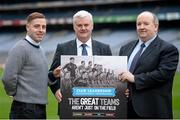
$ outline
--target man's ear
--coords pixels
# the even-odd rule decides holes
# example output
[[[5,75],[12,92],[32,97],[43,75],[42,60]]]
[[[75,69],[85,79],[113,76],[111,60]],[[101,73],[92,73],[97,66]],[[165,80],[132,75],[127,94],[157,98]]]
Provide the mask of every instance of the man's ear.
[[[158,32],[159,26],[158,24],[155,24],[156,32]]]
[[[26,24],[26,31],[29,31],[29,24]]]
[[[73,23],[73,29],[75,32],[75,25]]]
[[[92,31],[94,28],[94,23],[92,23]]]

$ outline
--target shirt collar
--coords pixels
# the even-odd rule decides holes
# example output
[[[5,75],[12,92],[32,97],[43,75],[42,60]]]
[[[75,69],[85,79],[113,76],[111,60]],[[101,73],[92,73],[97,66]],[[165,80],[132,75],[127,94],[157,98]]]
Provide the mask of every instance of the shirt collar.
[[[90,38],[86,43],[82,43],[78,38],[76,39],[77,47],[81,47],[82,44],[86,44],[88,48],[89,46],[91,49],[92,45],[92,39]]]
[[[144,43],[147,48],[153,40],[157,37],[157,33],[154,37]],[[141,45],[143,43],[141,39],[139,37],[139,44]]]
[[[40,42],[38,42],[38,43],[33,40],[29,35],[26,35],[25,39],[28,41],[32,44],[36,46],[39,46],[40,44]]]

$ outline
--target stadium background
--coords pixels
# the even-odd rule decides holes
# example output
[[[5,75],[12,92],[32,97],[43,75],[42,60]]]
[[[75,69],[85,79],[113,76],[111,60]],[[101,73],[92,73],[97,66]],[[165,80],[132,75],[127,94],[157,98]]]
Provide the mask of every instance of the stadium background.
[[[136,18],[139,13],[145,10],[151,11],[157,14],[160,22],[159,36],[165,40],[173,44],[180,50],[180,2],[173,0],[63,0],[65,1],[59,0],[60,1],[54,0],[1,0],[0,3],[0,78],[1,80],[3,69],[7,56],[9,50],[18,40],[22,39],[25,35],[25,20],[28,14],[36,11],[44,13],[46,16],[48,21],[47,34],[45,38],[42,43],[43,48],[45,49],[49,64],[52,62],[52,58],[56,48],[57,44],[74,39],[75,37],[72,26],[72,18],[73,14],[80,10],[86,10],[92,13],[94,17],[94,25],[93,39],[104,42],[105,43],[110,44],[112,51],[113,55],[118,55],[119,50],[121,46],[132,40],[137,39],[135,24]],[[179,81],[180,77],[179,70],[180,72],[180,66],[179,64],[174,82],[173,93],[173,100],[174,118],[180,118],[180,105],[178,102],[180,99],[179,87],[180,83]],[[4,118],[8,118],[8,116],[10,109],[11,98],[6,95],[2,85],[2,82],[0,81],[0,119]],[[48,118],[57,118],[56,112],[57,108],[55,99],[49,90],[49,103],[47,109]]]

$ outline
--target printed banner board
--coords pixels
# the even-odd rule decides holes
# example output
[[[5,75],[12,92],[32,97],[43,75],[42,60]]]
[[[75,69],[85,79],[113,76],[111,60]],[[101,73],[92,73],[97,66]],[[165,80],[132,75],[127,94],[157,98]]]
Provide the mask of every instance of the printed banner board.
[[[62,96],[62,100],[60,104],[60,118],[77,119],[105,119],[109,118],[116,119],[126,118],[127,114],[127,99],[124,93],[127,87],[127,83],[123,83],[118,79],[118,75],[127,69],[127,56],[61,56],[61,65],[62,69],[61,74],[61,80],[60,85]]]

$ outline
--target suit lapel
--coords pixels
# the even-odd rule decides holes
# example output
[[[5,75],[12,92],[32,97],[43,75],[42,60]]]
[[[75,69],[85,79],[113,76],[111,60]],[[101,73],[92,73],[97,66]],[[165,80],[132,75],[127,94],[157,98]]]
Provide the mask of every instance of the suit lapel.
[[[152,42],[146,49],[142,54],[139,61],[141,61],[145,59],[146,57],[147,59],[147,55],[148,57],[150,53],[154,50],[156,46],[158,41],[158,37],[157,36],[153,42],[152,40]]]
[[[145,61],[149,61],[147,60],[150,59],[154,56],[151,56],[151,52],[155,50],[156,48],[157,43],[158,41],[158,37],[156,37],[154,41],[153,40],[151,44],[150,42],[150,44],[142,54],[136,66],[135,70],[140,66],[141,62]]]
[[[92,40],[92,51],[93,55],[100,55],[100,50],[96,43],[96,41]]]
[[[71,54],[73,55],[77,55],[77,45],[76,40],[72,40],[72,43],[71,41],[69,49]]]
[[[131,44],[128,46],[127,53],[125,53],[128,57],[129,58],[135,47],[138,42],[138,41],[139,40],[135,41]]]

